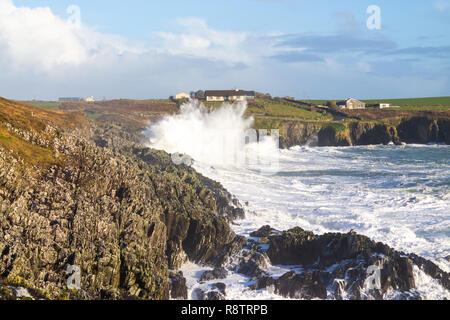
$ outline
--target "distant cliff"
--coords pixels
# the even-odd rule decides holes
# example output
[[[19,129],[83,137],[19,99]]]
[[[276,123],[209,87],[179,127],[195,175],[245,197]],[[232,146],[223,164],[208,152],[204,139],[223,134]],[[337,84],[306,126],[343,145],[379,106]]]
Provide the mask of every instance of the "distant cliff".
[[[284,122],[281,126],[281,144],[283,148],[287,148],[297,145],[303,145],[307,144],[315,146],[354,146],[363,145],[388,144],[392,143],[397,144],[405,143],[412,144],[443,143],[450,144],[450,118],[421,117],[415,116],[413,117],[406,117],[389,122],[377,121],[350,121],[332,124],[308,122]]]

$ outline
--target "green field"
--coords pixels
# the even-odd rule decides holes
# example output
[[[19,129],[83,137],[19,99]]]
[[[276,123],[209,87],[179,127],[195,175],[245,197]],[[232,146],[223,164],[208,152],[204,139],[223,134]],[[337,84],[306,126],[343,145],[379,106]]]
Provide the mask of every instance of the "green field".
[[[369,104],[384,103],[388,103],[394,106],[399,106],[406,110],[421,110],[426,109],[437,110],[441,110],[445,111],[450,110],[450,97],[431,97],[427,98],[417,98],[395,99],[382,99],[360,100]],[[325,105],[328,100],[304,100],[305,102],[313,104],[318,104]],[[333,100],[336,101],[341,101],[345,99],[340,100]]]
[[[271,99],[256,99],[253,101],[249,101],[246,114],[248,116],[253,115],[256,117],[265,117],[288,118],[307,120],[333,120],[332,116],[328,114],[319,112],[311,111],[306,108],[294,103],[279,101]],[[216,108],[221,106],[222,102],[206,102],[205,106],[209,108]]]
[[[393,106],[408,107],[450,107],[450,97],[432,97],[428,98],[423,98],[401,99],[390,99],[368,100],[363,100],[364,102],[372,104],[373,103],[388,103]]]
[[[28,103],[37,107],[50,110],[57,109],[60,105],[61,104],[60,102],[46,101],[30,101],[26,103]]]
[[[319,112],[314,112],[293,103],[281,102],[275,100],[267,99],[256,99],[255,101],[249,102],[247,112],[252,114],[273,117],[281,117],[298,118],[308,120],[324,120],[333,119],[329,115],[323,114]]]

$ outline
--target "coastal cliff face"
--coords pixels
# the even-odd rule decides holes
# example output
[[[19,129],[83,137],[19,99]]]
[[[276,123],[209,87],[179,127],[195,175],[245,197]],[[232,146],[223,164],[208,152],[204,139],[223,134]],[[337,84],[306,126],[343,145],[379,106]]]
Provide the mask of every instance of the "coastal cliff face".
[[[177,269],[188,259],[195,262],[212,264],[220,254],[225,254],[235,237],[228,224],[233,215],[241,216],[244,211],[232,203],[232,196],[220,186],[187,167],[173,165],[168,154],[148,149],[118,137],[109,138],[118,131],[95,128],[63,132],[40,120],[38,128],[20,126],[18,120],[4,117],[2,124],[2,138],[8,143],[0,146],[0,297],[13,298],[17,296],[15,288],[26,287],[33,297],[55,299],[120,299],[124,298],[169,299],[169,269]],[[80,267],[82,290],[67,290],[68,266]],[[49,155],[44,161],[32,162],[22,153],[26,147],[44,149]],[[136,156],[117,153],[119,149],[131,150]],[[107,143],[104,147],[97,146],[93,141]],[[16,153],[12,142],[21,147]],[[114,147],[106,148],[112,142]],[[17,111],[22,106],[14,106]],[[36,108],[34,116],[40,112]]]
[[[430,117],[414,117],[410,118],[403,118],[396,124],[391,125],[383,123],[358,121],[348,122],[336,125],[319,125],[312,123],[307,123],[289,122],[281,127],[281,147],[288,148],[297,145],[302,145],[309,144],[315,146],[347,146],[370,145],[395,143],[393,144],[410,143],[424,144],[431,143],[443,143],[450,144],[450,119],[443,118],[441,119]]]

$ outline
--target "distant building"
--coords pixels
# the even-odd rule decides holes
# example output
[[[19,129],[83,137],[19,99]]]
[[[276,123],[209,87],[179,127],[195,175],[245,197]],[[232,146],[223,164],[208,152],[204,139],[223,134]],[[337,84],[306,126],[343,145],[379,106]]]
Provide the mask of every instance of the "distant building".
[[[392,108],[390,104],[384,103],[378,103],[374,104],[368,104],[367,107],[370,108],[383,109]]]
[[[390,108],[390,104],[384,103],[378,103],[380,104],[375,104],[375,108],[376,107],[380,109]]]
[[[342,109],[365,109],[366,107],[366,103],[365,103],[353,98],[349,98],[349,99],[337,103],[338,107]]]
[[[83,98],[77,97],[62,97],[58,99],[60,103],[61,102],[78,102],[83,101]]]
[[[188,94],[183,92],[178,94],[175,97],[176,100],[186,99],[190,99],[192,97]]]
[[[95,102],[95,100],[93,96],[91,96],[87,98],[84,100],[87,102]]]
[[[209,90],[205,91],[205,97],[206,101],[214,102],[217,101],[221,102],[226,101],[233,101],[254,100],[255,98],[255,91],[247,91],[236,89],[234,90]]]

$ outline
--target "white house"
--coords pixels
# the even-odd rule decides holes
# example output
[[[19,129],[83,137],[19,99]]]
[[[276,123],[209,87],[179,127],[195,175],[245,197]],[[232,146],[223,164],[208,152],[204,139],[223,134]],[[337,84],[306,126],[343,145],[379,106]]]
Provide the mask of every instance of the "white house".
[[[217,101],[221,102],[226,101],[233,101],[254,100],[255,98],[255,92],[253,91],[247,91],[236,89],[234,90],[209,90],[205,91],[205,97],[206,101],[213,102]]]
[[[365,109],[366,107],[366,103],[365,103],[353,98],[349,98],[349,99],[337,103],[338,107],[342,109]]]
[[[175,97],[176,100],[187,99],[191,98],[192,97],[188,94],[184,92],[177,94]]]
[[[87,102],[95,102],[95,98],[92,96],[89,97],[84,100]]]

